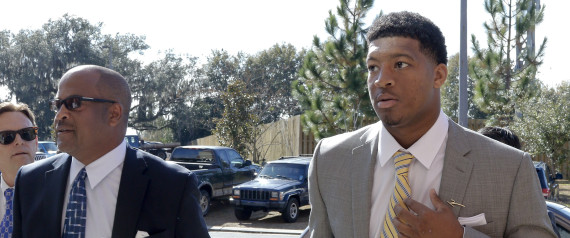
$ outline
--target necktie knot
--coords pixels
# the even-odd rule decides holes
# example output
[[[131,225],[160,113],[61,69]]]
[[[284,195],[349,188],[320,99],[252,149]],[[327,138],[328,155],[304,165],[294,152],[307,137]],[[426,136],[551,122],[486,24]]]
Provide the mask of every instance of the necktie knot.
[[[414,157],[408,152],[397,151],[393,156],[394,160],[395,168],[397,176],[398,175],[402,175],[407,177],[407,174],[409,170],[409,167]]]

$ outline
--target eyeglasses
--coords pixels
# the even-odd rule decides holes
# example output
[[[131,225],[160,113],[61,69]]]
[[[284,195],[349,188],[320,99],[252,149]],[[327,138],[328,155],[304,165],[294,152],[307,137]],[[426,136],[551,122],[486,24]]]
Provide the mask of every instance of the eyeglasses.
[[[15,139],[16,138],[16,134],[19,134],[22,139],[26,141],[31,141],[35,139],[37,137],[38,127],[26,127],[28,128],[24,128],[17,131],[1,131],[0,134],[0,144],[4,145],[8,145],[12,143]]]
[[[82,101],[100,102],[103,103],[117,103],[116,101],[101,99],[92,98],[79,96],[70,96],[70,97],[63,99],[55,99],[50,102],[51,104],[51,109],[55,111],[56,112],[58,112],[62,105],[66,105],[64,106],[69,110],[74,110],[80,107],[81,107]]]

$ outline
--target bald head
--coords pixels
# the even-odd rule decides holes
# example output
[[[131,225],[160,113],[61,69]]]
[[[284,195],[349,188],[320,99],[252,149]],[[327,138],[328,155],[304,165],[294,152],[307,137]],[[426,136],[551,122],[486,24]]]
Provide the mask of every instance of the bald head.
[[[125,126],[128,122],[129,111],[132,101],[130,88],[125,78],[119,73],[113,70],[103,67],[95,65],[81,65],[71,69],[61,78],[63,80],[79,73],[95,73],[99,76],[95,84],[97,90],[100,95],[118,102],[123,106],[123,115]]]

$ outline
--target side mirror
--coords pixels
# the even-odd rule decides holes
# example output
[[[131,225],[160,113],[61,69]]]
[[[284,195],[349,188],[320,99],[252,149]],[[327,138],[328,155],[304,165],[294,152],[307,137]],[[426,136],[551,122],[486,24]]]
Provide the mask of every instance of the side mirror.
[[[243,163],[243,167],[249,166],[253,164],[252,163],[250,160],[245,160],[244,165]]]
[[[556,173],[555,178],[556,179],[563,179],[563,175],[560,173]]]

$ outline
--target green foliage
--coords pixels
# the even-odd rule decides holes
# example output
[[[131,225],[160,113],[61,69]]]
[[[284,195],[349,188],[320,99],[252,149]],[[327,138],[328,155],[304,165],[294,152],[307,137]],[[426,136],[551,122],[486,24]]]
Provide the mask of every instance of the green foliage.
[[[459,79],[460,75],[459,60],[459,53],[457,53],[448,60],[448,74],[447,79],[441,89],[441,103],[442,109],[446,115],[452,118],[458,118],[459,112]],[[467,86],[468,98],[468,118],[483,119],[487,117],[485,113],[480,110],[473,100],[474,94],[474,83],[472,78],[468,76],[467,79],[468,88]]]
[[[523,150],[527,151],[535,155],[541,154],[545,155],[558,165],[568,161],[569,151],[563,146],[570,141],[570,83],[564,82],[555,89],[543,87],[541,93],[524,104],[520,106],[520,117],[516,117],[513,125],[513,129],[521,137],[523,144]]]
[[[268,123],[277,121],[284,117],[301,114],[301,110],[292,94],[290,86],[292,82],[298,78],[297,72],[301,66],[305,51],[297,52],[294,46],[290,44],[276,45],[270,48],[248,57],[245,63],[245,69],[241,79],[248,85],[247,91],[252,94],[257,98],[254,104],[254,110],[260,119],[260,123]]]
[[[0,32],[0,81],[0,85],[8,88],[17,102],[27,103],[36,115],[40,139],[49,139],[51,135],[50,130],[53,122],[54,114],[49,107],[49,101],[54,98],[57,90],[57,82],[66,71],[75,66],[85,64],[105,65],[111,67],[106,63],[114,63],[118,71],[130,76],[138,64],[126,57],[129,53],[144,50],[149,47],[144,43],[144,37],[117,34],[113,37],[101,33],[102,23],[92,24],[82,18],[66,15],[56,20],[49,20],[41,29],[33,30],[22,30],[15,34],[5,30]],[[113,54],[112,62],[108,62],[109,54]]]
[[[541,58],[543,57],[546,40],[545,38],[535,54],[534,44],[526,34],[533,33],[534,26],[541,22],[544,14],[544,6],[539,11],[533,0],[485,0],[485,7],[492,19],[484,24],[487,34],[488,45],[486,49],[481,48],[476,38],[472,36],[473,49],[475,53],[475,60],[470,61],[470,75],[475,81],[475,101],[484,112],[490,115],[489,124],[503,126],[508,126],[512,120],[518,107],[534,96],[539,88],[539,84],[536,78],[537,67],[542,63]]]
[[[233,148],[243,156],[247,157],[251,157],[251,146],[255,136],[259,119],[252,111],[255,98],[254,96],[246,92],[245,83],[240,80],[236,80],[228,85],[227,91],[222,94],[224,108],[222,117],[214,120],[216,127],[213,132],[217,135],[218,140],[221,145]]]
[[[299,71],[299,79],[292,84],[294,94],[304,112],[301,119],[305,131],[313,133],[317,140],[322,138],[341,133],[355,130],[361,127],[368,121],[376,117],[370,102],[367,89],[366,56],[368,48],[365,38],[366,31],[363,27],[366,14],[373,4],[373,0],[356,0],[352,2],[345,0],[340,0],[340,5],[337,9],[336,15],[329,11],[329,17],[325,22],[325,28],[330,36],[323,43],[316,35],[313,40],[313,48],[307,52],[302,67]],[[352,4],[352,9],[348,6]]]

